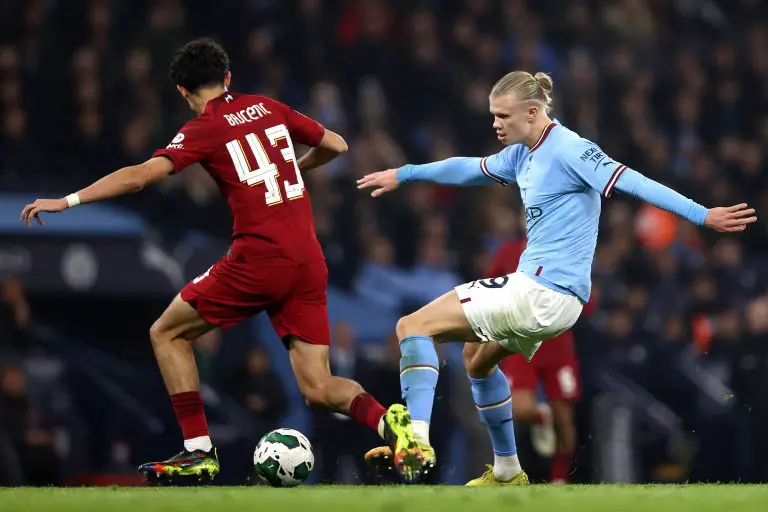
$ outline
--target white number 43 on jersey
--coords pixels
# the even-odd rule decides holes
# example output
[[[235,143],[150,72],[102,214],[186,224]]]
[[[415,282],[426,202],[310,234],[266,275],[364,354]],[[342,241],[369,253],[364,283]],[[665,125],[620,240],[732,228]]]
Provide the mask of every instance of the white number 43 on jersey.
[[[248,133],[245,138],[257,162],[257,169],[252,169],[243,149],[241,142],[237,139],[230,141],[226,145],[240,181],[250,186],[264,183],[266,187],[265,199],[267,205],[274,205],[282,203],[283,199],[277,179],[279,175],[277,165],[270,160],[259,138],[255,133]],[[292,162],[298,183],[291,184],[286,179],[283,183],[286,197],[290,200],[303,197],[304,191],[304,183],[297,165],[293,145],[287,128],[284,123],[265,129],[265,136],[273,148],[281,139],[285,139],[287,146],[280,150],[285,162]]]

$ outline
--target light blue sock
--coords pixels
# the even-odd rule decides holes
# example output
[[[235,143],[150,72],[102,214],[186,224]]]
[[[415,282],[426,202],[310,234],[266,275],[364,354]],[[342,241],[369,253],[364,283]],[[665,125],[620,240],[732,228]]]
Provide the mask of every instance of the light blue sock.
[[[486,427],[491,438],[495,455],[508,456],[517,454],[513,422],[511,395],[509,384],[502,372],[497,367],[495,371],[489,378],[477,379],[470,377],[473,398],[478,409],[481,421]]]
[[[420,421],[430,422],[436,385],[439,373],[439,359],[431,337],[415,335],[406,337],[400,341],[401,358],[400,363],[400,379],[402,398],[405,400],[412,419]]]

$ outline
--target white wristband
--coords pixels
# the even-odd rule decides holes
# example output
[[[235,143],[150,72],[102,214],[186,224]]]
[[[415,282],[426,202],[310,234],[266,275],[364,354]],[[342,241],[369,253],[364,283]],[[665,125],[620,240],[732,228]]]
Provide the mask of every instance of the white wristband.
[[[67,196],[66,195],[66,200],[69,208],[76,206],[80,204],[80,199],[78,195],[79,194],[74,193]]]

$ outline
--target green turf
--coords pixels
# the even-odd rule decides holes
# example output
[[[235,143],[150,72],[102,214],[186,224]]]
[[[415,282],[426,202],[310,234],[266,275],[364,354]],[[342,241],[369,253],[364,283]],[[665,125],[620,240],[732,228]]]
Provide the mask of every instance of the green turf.
[[[38,488],[0,489],[0,511],[102,511],[109,512],[134,511],[148,512],[157,511],[285,511],[319,512],[326,511],[431,511],[450,512],[464,510],[476,512],[488,512],[513,510],[559,512],[628,512],[641,511],[664,512],[706,511],[731,512],[768,511],[768,486],[725,485],[645,486],[592,485],[588,486],[531,486],[524,488],[471,488],[438,486],[388,487],[308,486],[291,489],[272,489],[267,487],[147,488],[82,488],[76,489]]]

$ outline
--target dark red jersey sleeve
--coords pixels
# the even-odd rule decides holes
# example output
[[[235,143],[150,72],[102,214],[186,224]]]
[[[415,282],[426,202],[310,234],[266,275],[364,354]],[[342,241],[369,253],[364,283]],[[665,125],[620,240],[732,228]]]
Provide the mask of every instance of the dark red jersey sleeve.
[[[153,157],[160,156],[164,156],[168,158],[172,161],[174,168],[174,173],[178,173],[193,164],[205,158],[209,153],[214,137],[211,136],[209,128],[210,122],[204,115],[188,122],[176,135],[167,146],[154,152]]]
[[[302,144],[310,146],[317,146],[322,139],[325,132],[324,126],[317,121],[305,115],[286,105],[279,103],[284,113],[288,130],[293,140]]]

